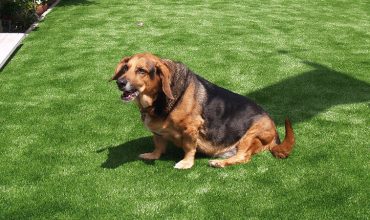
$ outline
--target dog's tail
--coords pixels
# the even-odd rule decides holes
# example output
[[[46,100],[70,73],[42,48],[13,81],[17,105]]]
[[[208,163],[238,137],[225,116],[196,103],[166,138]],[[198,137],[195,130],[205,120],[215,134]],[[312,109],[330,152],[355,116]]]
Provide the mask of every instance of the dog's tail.
[[[282,143],[275,145],[272,147],[271,147],[270,151],[275,157],[280,158],[287,158],[291,152],[293,148],[294,142],[295,144],[295,139],[293,129],[290,121],[287,117],[285,120],[285,137]]]

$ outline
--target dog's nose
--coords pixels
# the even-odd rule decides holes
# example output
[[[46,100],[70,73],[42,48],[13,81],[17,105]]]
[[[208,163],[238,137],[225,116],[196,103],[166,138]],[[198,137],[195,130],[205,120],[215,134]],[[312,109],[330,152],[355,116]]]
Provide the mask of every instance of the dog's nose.
[[[123,78],[119,78],[119,80],[118,78],[116,82],[118,86],[120,88],[121,88],[125,87],[127,83],[127,80]]]

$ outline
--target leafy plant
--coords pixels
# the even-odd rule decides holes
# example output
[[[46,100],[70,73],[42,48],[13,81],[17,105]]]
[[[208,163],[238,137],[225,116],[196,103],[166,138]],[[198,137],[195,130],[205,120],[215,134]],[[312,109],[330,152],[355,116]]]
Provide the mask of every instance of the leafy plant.
[[[35,2],[34,0],[35,4],[39,5],[48,3],[48,0],[35,0]]]
[[[37,16],[35,14],[35,2],[32,0],[6,0],[2,2],[2,6],[0,10],[1,18],[3,20],[8,23],[7,28],[4,30],[7,32],[24,32],[33,22],[37,20]]]

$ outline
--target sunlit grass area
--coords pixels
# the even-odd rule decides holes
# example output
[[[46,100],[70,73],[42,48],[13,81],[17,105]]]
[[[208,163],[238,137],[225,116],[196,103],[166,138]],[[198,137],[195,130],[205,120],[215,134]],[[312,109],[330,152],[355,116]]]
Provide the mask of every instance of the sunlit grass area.
[[[370,72],[370,4],[366,1],[257,1],[223,2],[177,1],[63,0],[25,40],[21,48],[0,73],[0,219],[44,218],[77,219],[129,219],[133,218],[218,219],[256,218],[261,219],[365,219],[370,216],[369,203]],[[137,155],[153,149],[151,135],[141,123],[140,114],[134,104],[123,104],[115,84],[107,82],[122,56],[148,51],[160,56],[183,62],[195,72],[216,84],[253,99],[267,110],[275,120],[282,138],[284,134],[283,122],[286,115],[292,120],[296,135],[296,146],[291,156],[285,160],[276,159],[266,152],[257,155],[247,164],[219,169],[208,167],[209,158],[199,155],[193,168],[189,170],[174,170],[173,165],[182,158],[182,150],[173,147],[159,160],[149,163],[139,160]]]

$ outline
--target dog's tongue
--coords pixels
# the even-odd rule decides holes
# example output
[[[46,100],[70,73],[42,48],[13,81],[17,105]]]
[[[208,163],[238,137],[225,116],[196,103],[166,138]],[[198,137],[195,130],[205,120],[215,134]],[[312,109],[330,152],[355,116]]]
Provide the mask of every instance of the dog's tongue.
[[[136,91],[134,90],[130,91],[125,91],[122,93],[121,98],[125,101],[129,101],[133,100],[136,96]]]
[[[130,91],[126,91],[123,93],[123,97],[126,98],[127,98],[134,92]]]
[[[128,91],[127,91],[123,92],[123,93],[121,97],[123,100],[128,101],[131,99],[132,92]]]

